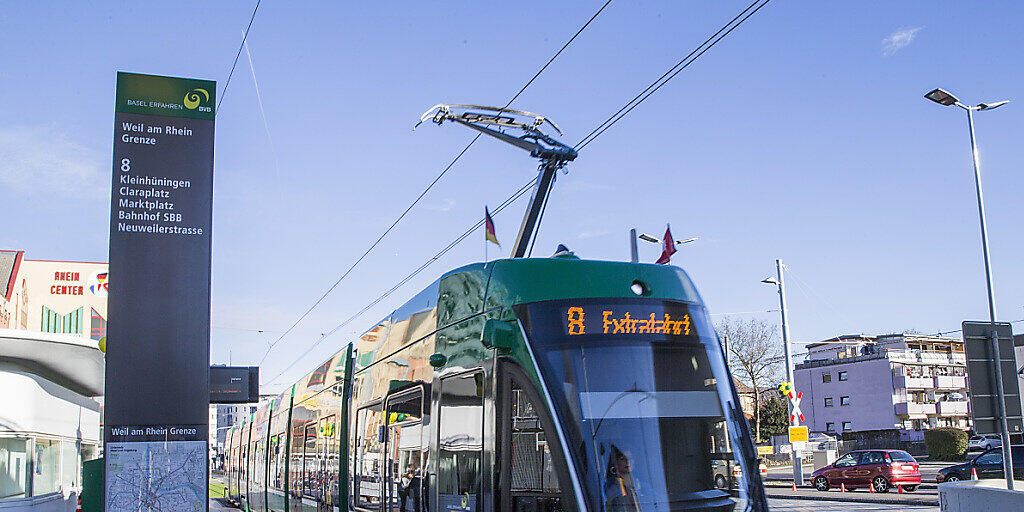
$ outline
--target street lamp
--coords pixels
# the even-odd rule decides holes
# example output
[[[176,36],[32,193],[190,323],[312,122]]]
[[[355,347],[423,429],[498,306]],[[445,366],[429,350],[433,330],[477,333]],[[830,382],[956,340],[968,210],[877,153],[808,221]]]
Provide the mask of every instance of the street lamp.
[[[792,361],[789,346],[789,327],[787,321],[787,308],[785,296],[783,266],[780,259],[777,259],[777,277],[768,277],[761,281],[763,283],[777,286],[780,299],[783,344],[785,360],[786,380],[790,383],[794,383]],[[802,462],[795,447],[791,441],[794,485],[803,486],[803,479]],[[792,420],[792,403],[787,400],[787,410]],[[791,419],[789,424],[792,425]]]
[[[635,263],[639,262],[637,243],[637,239],[652,243],[659,244],[663,242],[658,238],[642,233],[638,235],[635,228],[630,230],[631,262]],[[682,240],[675,241],[676,245],[680,245],[697,241],[700,237],[693,237]]]
[[[981,103],[973,107],[965,105],[949,92],[937,88],[926,94],[926,98],[944,106],[956,106],[964,109],[967,113],[972,152],[983,252],[985,267],[991,327],[990,334],[993,342],[996,372],[995,378],[998,397],[1003,455],[1004,474],[1006,478],[1007,489],[1013,490],[1013,473],[1009,433],[1005,411],[1005,401],[1000,364],[1000,349],[996,332],[996,316],[987,231],[980,172],[979,154],[977,149],[973,118],[973,112],[991,110],[1007,104],[1009,100]]]

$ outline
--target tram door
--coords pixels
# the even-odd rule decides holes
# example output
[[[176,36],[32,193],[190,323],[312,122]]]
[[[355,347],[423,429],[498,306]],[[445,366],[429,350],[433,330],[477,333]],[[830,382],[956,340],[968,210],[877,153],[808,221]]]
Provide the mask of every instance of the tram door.
[[[429,416],[424,414],[424,400],[425,390],[423,386],[418,386],[387,397],[385,404],[385,472],[382,501],[385,512],[422,512],[426,510],[424,470],[424,463],[426,459],[424,432],[425,425],[429,422]]]
[[[323,493],[326,470],[325,466],[326,454],[324,448],[325,443],[322,436],[318,435],[318,425],[316,420],[306,423],[304,436],[303,465],[302,512],[326,512],[326,504]]]

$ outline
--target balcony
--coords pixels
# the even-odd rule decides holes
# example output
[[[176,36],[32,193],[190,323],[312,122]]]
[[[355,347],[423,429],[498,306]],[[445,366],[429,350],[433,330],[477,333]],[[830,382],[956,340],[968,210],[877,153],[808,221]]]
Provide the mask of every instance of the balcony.
[[[894,406],[896,415],[904,415],[914,417],[922,417],[928,415],[936,415],[936,403],[930,403],[898,402]]]
[[[904,349],[887,349],[883,351],[891,361],[903,363],[949,364],[966,365],[966,358],[964,354],[955,352],[950,354],[943,352],[910,350]]]
[[[944,416],[966,416],[968,413],[968,402],[964,401],[940,401],[937,405],[938,414]]]
[[[965,376],[936,376],[934,379],[934,387],[940,389],[963,389],[967,387]]]
[[[895,374],[893,383],[895,388],[914,389],[932,389],[935,383],[933,377],[910,377],[898,374]]]

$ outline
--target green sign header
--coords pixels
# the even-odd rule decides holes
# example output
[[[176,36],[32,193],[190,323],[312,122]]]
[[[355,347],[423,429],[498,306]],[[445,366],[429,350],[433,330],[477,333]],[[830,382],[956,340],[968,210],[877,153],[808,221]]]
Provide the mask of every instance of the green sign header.
[[[121,113],[127,113],[213,120],[215,116],[215,104],[216,82],[214,81],[117,72],[115,111]]]

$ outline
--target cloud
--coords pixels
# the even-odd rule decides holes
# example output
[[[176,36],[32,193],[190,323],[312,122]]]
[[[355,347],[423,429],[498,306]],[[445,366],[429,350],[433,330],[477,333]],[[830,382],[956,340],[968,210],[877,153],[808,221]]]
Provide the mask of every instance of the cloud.
[[[449,198],[445,198],[439,203],[424,204],[424,208],[428,210],[440,212],[449,212],[455,207],[456,203],[455,199]]]
[[[100,159],[94,151],[68,140],[64,134],[51,127],[17,128],[0,126],[0,184],[30,194],[57,194],[61,196],[95,199],[103,198],[109,185],[109,175],[100,164]]]
[[[607,230],[600,229],[596,230],[587,230],[577,234],[576,239],[584,239],[595,238],[605,236],[611,233]]]
[[[890,56],[912,43],[918,32],[924,27],[915,27],[913,28],[902,28],[892,33],[882,41],[883,45],[883,55]]]

